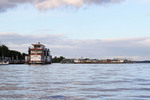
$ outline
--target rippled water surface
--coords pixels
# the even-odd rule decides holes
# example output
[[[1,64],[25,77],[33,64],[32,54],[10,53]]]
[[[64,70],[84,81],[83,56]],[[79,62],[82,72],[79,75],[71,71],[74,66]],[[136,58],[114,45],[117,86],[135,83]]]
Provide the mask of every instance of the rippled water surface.
[[[88,64],[52,64],[50,65],[0,65],[0,100],[35,100],[39,99],[62,100],[150,100],[150,64]]]

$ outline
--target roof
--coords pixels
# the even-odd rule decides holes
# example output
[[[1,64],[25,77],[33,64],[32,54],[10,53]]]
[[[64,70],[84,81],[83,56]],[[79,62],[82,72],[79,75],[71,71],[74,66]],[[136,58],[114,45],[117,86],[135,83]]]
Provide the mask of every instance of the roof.
[[[33,46],[36,45],[42,45],[45,46],[43,44],[39,44],[41,43],[39,42],[36,44],[32,44]]]

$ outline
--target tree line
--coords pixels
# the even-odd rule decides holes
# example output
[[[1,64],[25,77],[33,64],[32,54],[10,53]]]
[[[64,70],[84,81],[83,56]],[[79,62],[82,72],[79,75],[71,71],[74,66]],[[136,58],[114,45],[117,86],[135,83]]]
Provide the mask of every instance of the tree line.
[[[16,59],[20,60],[24,60],[26,55],[28,54],[22,53],[18,52],[20,51],[13,50],[9,50],[9,48],[8,47],[4,45],[0,45],[0,55],[1,59],[3,57],[9,57],[15,60]]]
[[[52,63],[59,63],[64,59],[66,58],[62,56],[58,57],[54,56],[56,57],[52,58]]]

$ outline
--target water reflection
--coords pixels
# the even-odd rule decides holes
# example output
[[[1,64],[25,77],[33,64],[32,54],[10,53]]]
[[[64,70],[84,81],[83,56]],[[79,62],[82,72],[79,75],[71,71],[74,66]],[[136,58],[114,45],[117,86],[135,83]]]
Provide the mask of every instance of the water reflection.
[[[150,97],[150,80],[148,76],[150,75],[150,69],[149,64],[107,64],[89,64],[91,65],[81,64],[53,64],[49,65],[14,65],[0,66],[0,98],[3,99],[9,99],[13,100],[19,99],[17,100],[24,99],[44,99],[61,100],[59,99],[66,100],[89,100],[94,99],[92,100],[98,99],[96,100],[103,99],[113,100],[122,99],[126,100],[131,99],[129,100],[137,99],[141,100],[142,99],[147,99],[148,100]]]

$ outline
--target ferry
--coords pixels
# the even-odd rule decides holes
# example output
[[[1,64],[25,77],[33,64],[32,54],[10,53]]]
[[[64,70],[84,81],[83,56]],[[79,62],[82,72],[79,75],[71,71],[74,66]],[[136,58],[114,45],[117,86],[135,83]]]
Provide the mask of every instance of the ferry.
[[[25,63],[28,64],[51,64],[52,58],[52,56],[50,54],[50,50],[44,46],[44,45],[39,42],[36,44],[32,44],[32,47],[29,47],[28,52],[28,56],[25,56]]]

